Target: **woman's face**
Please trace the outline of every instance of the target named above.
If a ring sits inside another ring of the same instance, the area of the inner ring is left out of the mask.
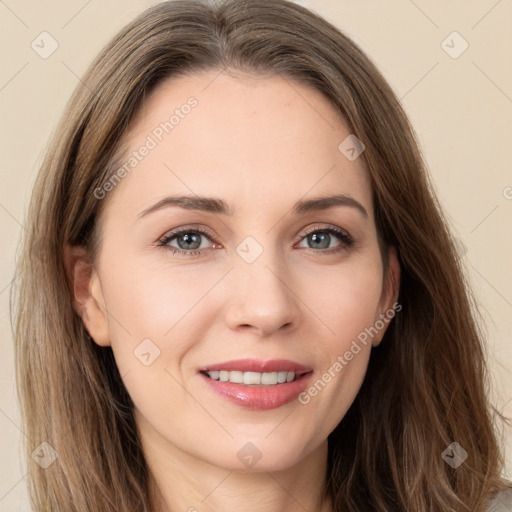
[[[165,81],[147,99],[126,138],[125,173],[119,172],[120,182],[96,192],[108,202],[101,218],[102,245],[90,285],[91,299],[85,303],[84,322],[97,344],[111,345],[122,379],[135,405],[136,420],[145,448],[169,455],[178,453],[228,469],[261,471],[289,468],[322,447],[351,404],[363,381],[372,345],[378,344],[388,324],[381,319],[396,301],[396,289],[385,286],[367,170],[349,133],[334,108],[318,91],[281,78],[234,77],[214,71]],[[395,253],[391,252],[391,269],[398,274]],[[338,195],[337,201],[311,201]],[[164,199],[186,196],[180,203]]]

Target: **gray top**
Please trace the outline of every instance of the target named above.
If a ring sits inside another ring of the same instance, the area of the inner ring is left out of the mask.
[[[489,505],[488,512],[512,512],[512,486],[503,490],[498,493],[490,500]]]

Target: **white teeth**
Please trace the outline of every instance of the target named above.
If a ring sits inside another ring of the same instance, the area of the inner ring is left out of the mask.
[[[248,385],[275,385],[279,383],[292,382],[295,378],[295,372],[287,372],[283,371],[279,372],[269,372],[265,373],[255,372],[227,371],[220,370],[222,371],[206,371],[206,373],[212,380],[219,380],[222,382],[229,382]]]
[[[239,371],[231,371],[230,374],[229,380],[230,382],[239,383],[244,383],[244,377],[243,372]]]
[[[254,384],[252,385],[257,385],[261,384],[261,374],[257,372],[244,372],[243,377],[243,383],[249,385]]]
[[[267,373],[262,373],[261,380],[261,384],[266,385],[273,385],[277,384],[278,381],[277,376],[277,372],[271,372]]]

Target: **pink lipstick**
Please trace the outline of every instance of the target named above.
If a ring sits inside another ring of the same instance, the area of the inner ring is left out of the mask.
[[[198,370],[206,385],[217,394],[231,402],[248,409],[265,410],[279,407],[294,400],[309,385],[313,372],[310,367],[290,360],[278,359],[264,361],[255,359],[243,359],[223,362],[205,366]]]

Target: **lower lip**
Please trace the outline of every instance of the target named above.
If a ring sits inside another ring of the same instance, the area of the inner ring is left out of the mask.
[[[306,389],[313,373],[313,371],[303,375],[298,379],[292,382],[273,385],[246,385],[220,381],[212,379],[200,372],[200,375],[211,389],[224,398],[240,406],[250,409],[264,410],[276,408],[284,405],[296,399],[299,394]]]

